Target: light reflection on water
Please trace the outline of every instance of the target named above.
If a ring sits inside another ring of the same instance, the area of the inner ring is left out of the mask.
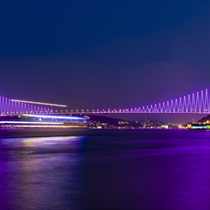
[[[76,209],[81,210],[161,210],[210,210],[210,132],[200,131],[146,130],[148,131],[127,131],[123,134],[116,135],[116,131],[109,132],[109,135],[104,135],[81,137],[57,137],[23,138],[4,139],[0,140],[0,190],[1,194],[0,199],[0,209],[11,210],[15,209],[34,210],[38,209],[49,210],[72,210]]]
[[[36,146],[46,144],[55,144],[60,143],[65,141],[69,142],[68,141],[74,142],[72,141],[78,141],[82,139],[84,137],[69,136],[65,137],[67,136],[62,137],[58,136],[60,137],[40,137],[22,138],[11,138],[3,139],[1,140],[3,144],[16,144],[16,145],[21,143],[25,146]]]
[[[51,137],[29,138],[22,138],[2,139],[0,146],[0,168],[5,170],[0,170],[1,192],[4,196],[0,196],[0,209],[22,209],[26,210],[31,209],[77,209],[81,207],[78,203],[75,208],[75,201],[80,194],[81,190],[81,185],[78,179],[80,176],[80,167],[82,160],[78,152],[85,137],[75,137],[71,136],[69,137]]]

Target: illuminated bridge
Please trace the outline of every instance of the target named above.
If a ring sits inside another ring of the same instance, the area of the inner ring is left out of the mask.
[[[79,111],[80,110],[73,111],[72,109],[70,113],[74,114],[78,113],[85,113],[89,114],[92,113],[96,114],[107,113],[114,114],[114,113],[118,114],[129,113],[141,114],[145,113],[150,114],[158,113],[163,114],[169,113],[173,114],[202,114],[207,113],[205,114],[210,114],[210,97],[208,89],[204,90],[206,91],[201,90],[200,92],[190,94],[190,95],[185,96],[171,100],[160,103],[145,106],[127,109],[112,109],[104,110],[106,109],[99,110],[101,109],[91,110],[83,110]]]
[[[141,114],[147,113],[148,114],[158,113],[163,114],[169,113],[180,114],[210,114],[210,97],[208,89],[185,96],[167,101],[155,104],[145,106],[126,109],[109,109],[105,110],[105,109],[99,110],[101,109],[83,110],[62,110],[58,111],[51,108],[54,107],[60,107],[64,108],[66,105],[55,104],[27,101],[12,99],[7,98],[0,95],[0,115],[7,115],[30,114],[108,114],[106,113],[115,114],[121,114],[125,113],[126,114],[130,113]]]
[[[47,103],[35,102],[31,101],[27,101],[12,99],[7,98],[3,96],[0,96],[0,115],[9,115],[28,114],[53,114],[54,112],[52,108],[51,107],[53,106],[66,107],[66,105],[53,104]],[[40,106],[41,105],[43,106]]]

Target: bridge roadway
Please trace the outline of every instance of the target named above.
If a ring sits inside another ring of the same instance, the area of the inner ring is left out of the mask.
[[[76,115],[80,114],[78,115],[91,114],[210,114],[210,112],[181,112],[145,112],[129,111],[124,112],[116,111],[110,111],[112,112],[104,111],[89,112],[87,111],[75,111],[71,112],[56,112],[53,114],[60,115],[72,115],[72,114]]]

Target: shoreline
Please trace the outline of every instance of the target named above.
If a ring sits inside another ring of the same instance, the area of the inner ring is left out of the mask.
[[[158,132],[163,130],[167,132],[167,130],[189,130],[187,129],[154,129],[156,128],[146,129],[90,129],[86,128],[84,129],[1,129],[0,132],[0,139],[7,138],[15,138],[34,137],[39,137],[58,136],[93,136],[112,135],[124,135],[128,134],[129,135],[132,133],[136,133],[140,131],[144,131],[147,132],[151,130],[155,130]]]

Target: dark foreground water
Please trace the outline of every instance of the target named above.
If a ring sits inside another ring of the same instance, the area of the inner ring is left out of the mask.
[[[15,209],[22,210],[72,210],[76,209],[87,210],[208,210],[210,209],[210,131],[170,130],[144,130],[138,131],[132,130],[130,131],[111,131],[106,135],[98,133],[97,136],[75,137],[9,138],[0,140],[0,209],[11,210]]]

